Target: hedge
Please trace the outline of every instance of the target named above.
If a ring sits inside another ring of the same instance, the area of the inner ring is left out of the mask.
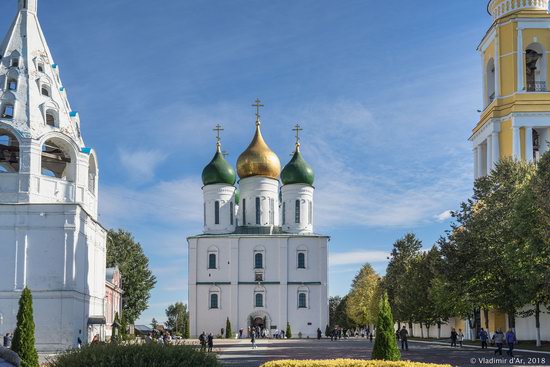
[[[366,360],[340,359],[334,360],[285,360],[273,361],[265,363],[260,367],[451,367],[451,365],[446,365],[425,363],[421,363],[406,361],[388,361]]]
[[[84,347],[79,350],[69,351],[48,361],[47,367],[148,367],[152,366],[173,367],[220,367],[214,354],[207,354],[199,351],[189,346],[166,346],[158,344],[134,345],[99,344]]]

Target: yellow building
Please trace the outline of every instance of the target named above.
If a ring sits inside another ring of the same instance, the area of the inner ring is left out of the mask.
[[[483,111],[470,139],[473,145],[475,178],[488,174],[500,158],[511,157],[533,161],[549,149],[550,131],[550,92],[548,86],[550,71],[548,56],[550,49],[550,15],[548,11],[549,0],[492,0],[487,4],[488,11],[493,18],[493,23],[483,38],[478,48],[481,56],[483,84]]]

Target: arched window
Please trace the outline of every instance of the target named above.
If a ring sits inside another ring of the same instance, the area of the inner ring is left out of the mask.
[[[59,139],[50,139],[43,144],[42,151],[42,160],[41,158],[42,165],[41,169],[42,175],[56,178],[72,182],[74,182],[75,176],[74,163],[69,152],[71,148],[69,144]]]
[[[537,43],[533,43],[528,46],[525,51],[526,75],[526,90],[529,92],[546,92],[546,60],[545,51],[541,44]]]
[[[298,295],[298,308],[307,308],[307,293],[305,292],[299,292]]]
[[[51,94],[49,86],[45,85],[42,85],[41,88],[41,93],[43,96],[47,96],[47,97],[51,96]]]
[[[263,293],[256,293],[255,296],[255,307],[264,307],[264,297]]]
[[[230,225],[233,225],[234,223],[234,206],[233,202],[230,202]]]
[[[487,64],[486,75],[486,80],[487,86],[486,84],[487,96],[487,105],[491,104],[495,98],[495,85],[496,81],[495,70],[494,59],[491,58]]]
[[[271,198],[269,200],[270,209],[269,216],[269,223],[272,225],[274,225],[275,213],[275,205],[274,200],[275,199]]]
[[[260,208],[261,202],[259,197],[256,197],[256,224],[259,225],[261,224],[261,206]]]
[[[90,155],[88,171],[88,188],[89,192],[95,195],[96,191],[96,184],[97,170],[97,166],[96,161],[94,155]]]
[[[300,200],[296,200],[295,203],[295,223],[299,224],[300,222]]]
[[[312,218],[313,212],[312,205],[312,201],[308,201],[308,224],[311,225],[312,223]]]
[[[242,211],[243,219],[243,223],[242,225],[246,226],[246,199],[243,198],[242,201]]]
[[[5,103],[3,107],[2,118],[12,119],[14,116],[14,107],[13,103],[8,103],[10,102],[6,103]]]
[[[263,253],[259,252],[256,252],[254,256],[254,268],[257,269],[263,269]]]
[[[0,130],[0,173],[17,173],[19,170],[19,159],[20,155],[19,150],[19,143],[15,136],[11,133],[5,130]]]
[[[41,62],[39,62],[37,66],[38,71],[42,73],[44,72],[44,64]]]
[[[282,224],[285,225],[286,223],[286,204],[287,203],[283,202],[282,207]]]
[[[203,225],[206,226],[206,203],[204,203],[203,206]]]
[[[19,57],[16,57],[12,58],[11,62],[11,66],[15,68],[18,68],[19,66]]]
[[[217,293],[210,293],[210,297],[209,308],[212,309],[218,309],[219,307],[219,294]]]
[[[306,254],[304,251],[300,251],[297,255],[297,265],[298,269],[305,269],[306,267]]]
[[[208,256],[208,268],[211,269],[216,269],[217,267],[217,257],[216,253],[209,253]]]
[[[220,203],[219,201],[215,201],[214,205],[215,217],[215,224],[220,224]]]
[[[12,78],[8,80],[8,88],[9,90],[16,91],[17,89],[17,80],[13,78]]]
[[[46,124],[50,126],[55,127],[56,125],[56,118],[53,112],[51,111],[47,111],[46,114]]]

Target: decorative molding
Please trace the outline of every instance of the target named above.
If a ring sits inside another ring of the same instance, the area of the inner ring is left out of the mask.
[[[548,8],[550,0],[491,0],[488,6],[488,12],[492,15],[494,20],[496,20],[507,15],[520,10],[527,9],[548,11]]]

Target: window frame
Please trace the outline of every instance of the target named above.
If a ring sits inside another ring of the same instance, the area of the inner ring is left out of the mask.
[[[263,251],[255,251],[254,254],[254,269],[264,269],[265,267],[265,261]],[[258,268],[258,256],[261,258],[260,265]]]
[[[260,291],[256,291],[254,295],[254,307],[257,308],[264,308],[265,306],[265,300],[264,293]],[[261,302],[258,302],[259,301]]]
[[[261,225],[261,199],[260,197],[256,197],[255,200],[256,206],[255,210],[256,218],[256,225]]]
[[[295,224],[300,224],[301,216],[301,203],[300,199],[296,199],[295,202]]]
[[[282,224],[285,225],[286,225],[286,202],[283,202],[282,207]]]
[[[218,269],[218,256],[217,252],[213,251],[209,251],[207,257],[207,269],[211,270],[215,270]],[[212,257],[214,260],[213,268],[212,266]]]
[[[306,251],[302,250],[299,250],[297,253],[297,269],[306,269],[307,267],[307,255]],[[303,266],[300,266],[300,259],[301,255],[303,258]]]
[[[309,292],[301,290],[303,291],[298,291],[298,309],[307,309],[308,307],[308,293]],[[303,299],[303,306],[302,303],[302,299]]]
[[[208,303],[209,309],[220,309],[220,292],[216,291],[212,291],[210,292],[209,293],[209,305]],[[213,300],[215,296],[216,303],[215,301],[215,308]]]
[[[215,225],[219,225],[220,223],[220,201],[216,200],[214,203],[214,223]]]
[[[232,200],[230,203],[229,210],[230,208],[230,225],[233,225],[234,223],[234,205]]]

